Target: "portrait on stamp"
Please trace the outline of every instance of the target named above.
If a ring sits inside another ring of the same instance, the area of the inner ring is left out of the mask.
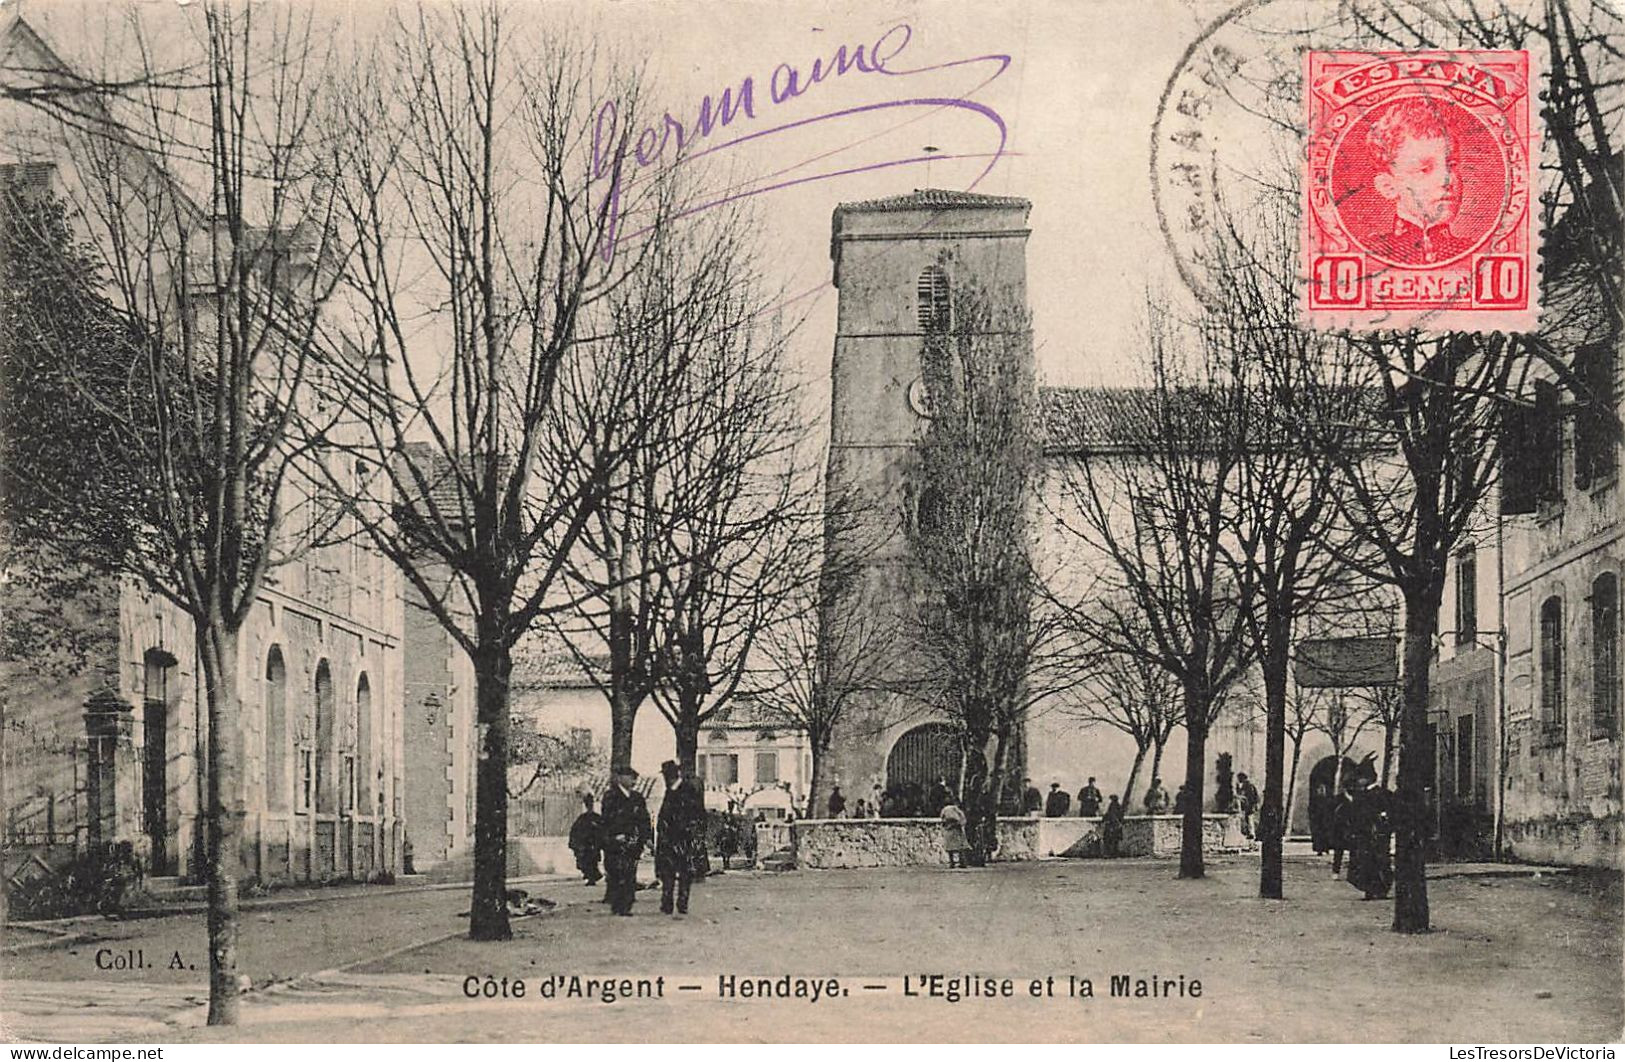
[[[1375,327],[1444,327],[1490,316],[1505,324],[1533,319],[1535,275],[1531,260],[1529,52],[1388,53],[1310,52],[1307,61],[1306,296],[1312,320]]]

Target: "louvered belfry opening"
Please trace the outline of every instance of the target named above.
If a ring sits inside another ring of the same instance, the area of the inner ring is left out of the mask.
[[[948,274],[940,266],[932,265],[923,270],[917,281],[917,320],[920,331],[925,333],[946,332],[951,326],[951,306]]]

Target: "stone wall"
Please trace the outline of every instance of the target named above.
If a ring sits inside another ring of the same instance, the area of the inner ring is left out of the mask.
[[[818,869],[887,866],[946,865],[948,861],[942,841],[942,826],[936,819],[910,818],[903,819],[801,820],[792,825],[792,843],[798,869]],[[998,861],[1028,861],[1050,858],[1100,857],[1099,818],[1000,818]],[[1124,856],[1178,857],[1181,845],[1182,818],[1171,815],[1126,817],[1121,852]],[[1233,815],[1207,814],[1203,816],[1203,851],[1209,855],[1246,848],[1249,844]]]
[[[937,819],[908,818],[904,819],[869,819],[801,820],[792,825],[792,843],[798,869],[814,869],[890,866],[947,865],[948,859],[943,843],[943,827]]]

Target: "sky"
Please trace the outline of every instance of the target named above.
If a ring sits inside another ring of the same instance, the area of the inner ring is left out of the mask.
[[[1028,198],[1033,204],[1028,252],[1029,289],[1042,377],[1053,384],[1122,383],[1135,377],[1146,278],[1164,272],[1167,256],[1151,197],[1150,134],[1160,95],[1184,48],[1215,8],[1156,0],[1112,3],[911,4],[616,4],[603,19],[642,40],[673,115],[694,113],[703,97],[752,78],[758,104],[756,122],[735,119],[748,131],[872,104],[917,99],[969,101],[987,112],[957,104],[886,107],[764,137],[740,148],[739,163],[746,171],[783,173],[790,180],[887,163],[879,168],[815,180],[752,197],[785,287],[807,316],[796,352],[811,368],[827,364],[833,342],[836,292],[830,281],[830,216],[838,203],[937,187]],[[892,72],[958,64],[919,74],[888,76],[856,69],[805,87],[800,97],[773,104],[774,69],[788,63],[807,81],[815,59],[828,67],[843,44],[850,58],[860,45]]]
[[[759,223],[768,284],[785,292],[792,316],[805,316],[792,355],[813,381],[827,377],[836,303],[829,258],[830,215],[839,203],[936,187],[1024,197],[1033,203],[1028,251],[1029,285],[1041,376],[1049,384],[1129,383],[1136,375],[1146,280],[1171,273],[1151,196],[1150,133],[1163,88],[1190,42],[1224,5],[1211,0],[1080,0],[999,4],[952,2],[869,4],[793,0],[787,3],[623,1],[511,5],[516,15],[578,22],[625,59],[647,63],[656,105],[692,132],[706,97],[718,111],[723,90],[731,89],[737,107],[749,78],[753,104],[702,139],[719,147],[706,163],[720,183],[789,184],[747,199]],[[70,62],[105,53],[107,9],[73,0],[0,0],[0,11],[18,8]],[[315,9],[360,33],[381,24],[382,3],[315,0]],[[159,33],[176,9],[174,0],[145,0],[135,6]],[[848,67],[832,74],[844,46]],[[800,93],[790,93],[791,67]]]

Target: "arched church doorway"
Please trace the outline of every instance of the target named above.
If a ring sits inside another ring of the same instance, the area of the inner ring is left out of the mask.
[[[962,755],[956,731],[951,725],[944,723],[927,723],[915,727],[903,734],[894,745],[887,759],[886,788],[905,786],[913,782],[926,789],[940,777],[946,780],[950,790],[957,794],[960,790]]]

